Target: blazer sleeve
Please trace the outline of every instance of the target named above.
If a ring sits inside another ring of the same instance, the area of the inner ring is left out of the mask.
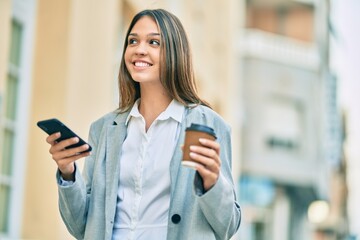
[[[78,167],[75,163],[75,180],[72,184],[65,186],[60,184],[60,173],[58,170],[56,175],[58,184],[59,202],[59,208],[61,216],[69,232],[77,239],[83,239],[86,225],[90,194],[90,191],[92,179],[92,174],[94,166],[96,149],[97,144],[96,139],[96,133],[92,124],[90,129],[89,140],[89,144],[93,147],[92,154],[85,159],[84,172],[82,176]]]
[[[217,239],[230,239],[236,232],[240,226],[241,218],[241,210],[239,204],[237,203],[235,190],[231,170],[231,144],[230,129],[226,124],[216,129],[219,136],[218,140],[220,145],[220,157],[222,162],[220,174],[217,183],[209,190],[205,194],[204,191],[201,176],[197,173],[194,180],[194,190],[200,204],[200,207],[208,222],[214,230],[215,234],[217,235]]]

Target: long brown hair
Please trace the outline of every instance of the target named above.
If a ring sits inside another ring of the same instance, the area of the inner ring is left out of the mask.
[[[128,37],[132,29],[138,20],[145,16],[149,16],[154,19],[160,31],[161,42],[160,45],[160,81],[171,97],[186,106],[190,104],[210,106],[198,96],[194,75],[190,47],[186,33],[180,21],[176,16],[165,10],[161,9],[155,9],[153,10],[144,10],[135,15],[131,22],[126,35],[121,63],[119,71],[118,80],[120,97],[119,104],[119,110],[123,112],[129,110],[140,96],[140,84],[133,80],[126,67],[124,57],[128,44]]]

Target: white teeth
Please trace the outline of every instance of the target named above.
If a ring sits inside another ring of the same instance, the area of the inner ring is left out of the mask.
[[[134,65],[138,67],[145,67],[152,66],[150,64],[143,62],[135,62]]]

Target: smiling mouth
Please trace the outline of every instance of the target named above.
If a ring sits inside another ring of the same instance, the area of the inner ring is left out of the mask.
[[[152,66],[152,64],[145,62],[133,62],[133,64],[137,67],[148,67]]]

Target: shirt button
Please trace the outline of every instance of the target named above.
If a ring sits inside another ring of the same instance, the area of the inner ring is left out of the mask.
[[[177,214],[174,214],[171,218],[171,219],[174,224],[178,224],[181,220],[181,216]]]

